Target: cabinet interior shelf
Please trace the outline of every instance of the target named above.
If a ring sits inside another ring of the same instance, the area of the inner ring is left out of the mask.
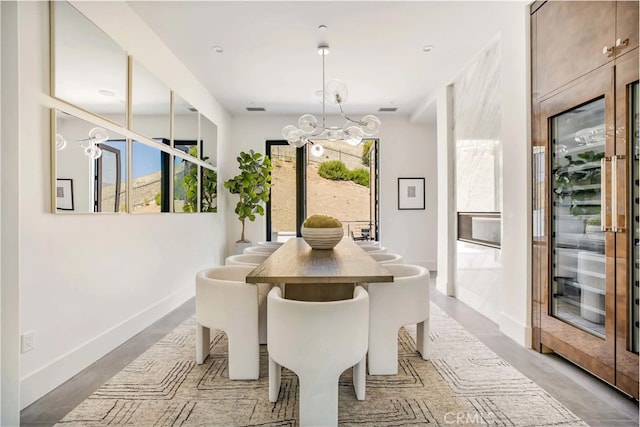
[[[559,284],[572,287],[601,295],[605,295],[605,290],[585,285],[579,282],[574,278],[558,277],[554,277],[554,280]],[[604,277],[602,280],[604,281]]]

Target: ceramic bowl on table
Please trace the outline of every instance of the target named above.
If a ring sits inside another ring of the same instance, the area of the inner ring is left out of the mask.
[[[331,249],[336,246],[339,241],[343,238],[344,232],[342,227],[328,228],[311,228],[302,226],[301,230],[301,234],[306,243],[314,249]]]

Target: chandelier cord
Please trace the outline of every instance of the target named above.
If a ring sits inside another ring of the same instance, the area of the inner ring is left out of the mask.
[[[325,107],[325,63],[326,49],[323,49],[322,52],[322,122],[322,128],[326,130]]]

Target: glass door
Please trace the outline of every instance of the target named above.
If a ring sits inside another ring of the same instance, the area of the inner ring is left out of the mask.
[[[601,97],[571,109],[551,118],[550,126],[552,150],[552,189],[553,193],[552,216],[552,251],[553,255],[552,274],[551,315],[596,336],[604,338],[606,314],[605,249],[605,234],[603,230],[602,175],[605,153],[605,98]]]
[[[289,145],[286,141],[267,141],[266,152],[272,163],[272,184],[270,197],[267,207],[267,240],[282,242],[295,237],[299,228],[297,219],[298,203],[297,175],[298,171],[297,163],[298,149]]]
[[[612,226],[615,232],[616,270],[616,374],[615,385],[638,399],[639,349],[639,255],[639,201],[640,109],[638,57],[637,49],[635,54],[627,55],[616,63],[616,111],[615,154],[612,160],[612,169],[615,174],[612,186],[612,192],[615,196],[612,201],[612,208],[614,213]]]
[[[548,143],[544,151],[550,153],[545,168],[550,172],[546,177],[548,223],[544,225],[549,247],[547,278],[542,286],[540,322],[540,342],[545,346],[591,371],[612,384],[615,380],[615,235],[611,230],[611,157],[614,153],[614,136],[606,129],[611,129],[614,123],[613,104],[612,67],[605,67],[590,77],[545,100],[540,102],[540,128]]]
[[[292,147],[285,141],[266,141],[266,152],[273,164],[271,196],[267,206],[267,239],[271,240],[284,241],[297,236],[304,220],[309,216],[315,214],[324,214],[333,216],[342,222],[345,234],[355,239],[373,240],[378,238],[378,157],[377,152],[378,140],[365,140],[357,146],[352,146],[342,141],[331,142],[323,140],[323,153],[318,157],[311,155],[306,145],[299,149]]]

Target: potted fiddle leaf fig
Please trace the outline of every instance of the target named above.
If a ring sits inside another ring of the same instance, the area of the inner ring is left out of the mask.
[[[250,150],[248,153],[242,151],[237,158],[240,173],[227,181],[223,184],[231,193],[239,195],[239,200],[236,206],[235,211],[242,225],[242,229],[240,239],[235,243],[245,243],[249,242],[245,238],[245,220],[255,221],[256,215],[264,215],[265,212],[263,204],[268,202],[270,193],[271,183],[271,172],[272,168],[270,160],[268,157]]]

